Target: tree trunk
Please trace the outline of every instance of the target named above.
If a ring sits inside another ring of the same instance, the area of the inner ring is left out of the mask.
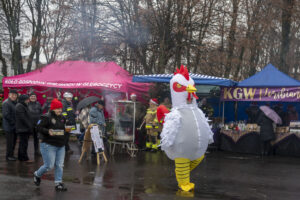
[[[5,59],[2,54],[2,50],[1,43],[0,44],[0,58],[2,65],[2,74],[5,76],[7,76],[7,64]]]
[[[232,0],[233,7],[232,18],[229,35],[228,38],[228,53],[227,60],[225,68],[225,77],[229,77],[231,72],[232,66],[232,61],[235,45],[235,37],[237,21],[238,11],[239,0]]]
[[[289,73],[289,66],[287,62],[287,56],[289,51],[290,41],[290,32],[292,20],[292,15],[294,4],[294,0],[283,0],[282,17],[282,35],[281,44],[280,63],[280,67],[279,65],[280,70],[286,73]]]

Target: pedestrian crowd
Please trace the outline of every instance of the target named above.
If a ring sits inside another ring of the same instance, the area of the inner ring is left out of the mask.
[[[80,122],[80,132],[82,133],[78,138],[79,141],[83,141],[85,131],[90,124],[97,124],[101,132],[105,135],[107,126],[105,116],[104,100],[99,100],[92,104],[88,105],[77,111],[74,107],[73,102],[73,94],[69,92],[65,92],[61,101],[57,99],[49,97],[43,106],[37,101],[37,95],[33,92],[29,94],[18,94],[17,90],[11,89],[6,100],[2,103],[3,127],[6,137],[7,142],[6,153],[6,159],[8,162],[19,161],[29,164],[35,162],[28,155],[28,145],[29,137],[33,136],[34,152],[35,157],[42,156],[43,160],[43,165],[33,173],[33,177],[35,185],[39,186],[41,182],[41,177],[47,172],[55,168],[54,175],[55,189],[58,191],[66,191],[67,189],[62,180],[63,174],[64,159],[66,154],[72,154],[73,152],[70,147],[69,142],[70,135],[73,130],[77,128],[77,123]],[[159,103],[157,99],[153,98],[149,101],[149,108],[146,110],[144,106],[139,102],[137,102],[136,94],[132,93],[130,97],[132,102],[136,102],[135,115],[136,124],[141,127],[135,130],[140,133],[136,141],[140,149],[146,149],[155,152],[158,150],[159,142],[159,136],[160,128],[156,116],[156,110]],[[162,102],[170,110],[171,106],[170,98],[166,97]],[[15,151],[18,138],[19,144],[17,156],[15,158]],[[144,132],[140,131],[144,126]]]

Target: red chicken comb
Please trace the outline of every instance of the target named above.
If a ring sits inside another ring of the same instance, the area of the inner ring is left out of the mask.
[[[174,75],[179,74],[183,75],[186,79],[187,80],[189,80],[189,73],[187,67],[186,67],[183,65],[181,65],[180,69],[177,68],[175,73],[174,74]]]

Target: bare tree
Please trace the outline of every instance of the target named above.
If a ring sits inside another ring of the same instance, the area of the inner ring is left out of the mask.
[[[1,7],[5,15],[4,19],[8,29],[9,35],[10,46],[11,54],[11,62],[14,69],[14,74],[19,74],[24,73],[22,61],[21,46],[20,41],[18,40],[20,36],[20,26],[21,4],[21,0],[12,1],[8,0],[1,0],[0,3],[1,3]]]

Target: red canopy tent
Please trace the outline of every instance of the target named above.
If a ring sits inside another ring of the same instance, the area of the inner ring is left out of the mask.
[[[125,95],[133,92],[136,93],[139,98],[147,94],[149,88],[149,84],[137,83],[132,82],[132,75],[114,62],[98,62],[72,61],[58,61],[37,70],[24,74],[3,78],[4,95],[7,97],[9,88],[15,88],[21,93],[27,93],[33,91],[37,94],[39,100],[42,104],[45,100],[45,94],[48,96],[59,97],[63,92],[68,91],[72,92],[76,96],[80,98],[93,95],[102,96],[103,93],[108,94],[116,93],[124,97]]]

